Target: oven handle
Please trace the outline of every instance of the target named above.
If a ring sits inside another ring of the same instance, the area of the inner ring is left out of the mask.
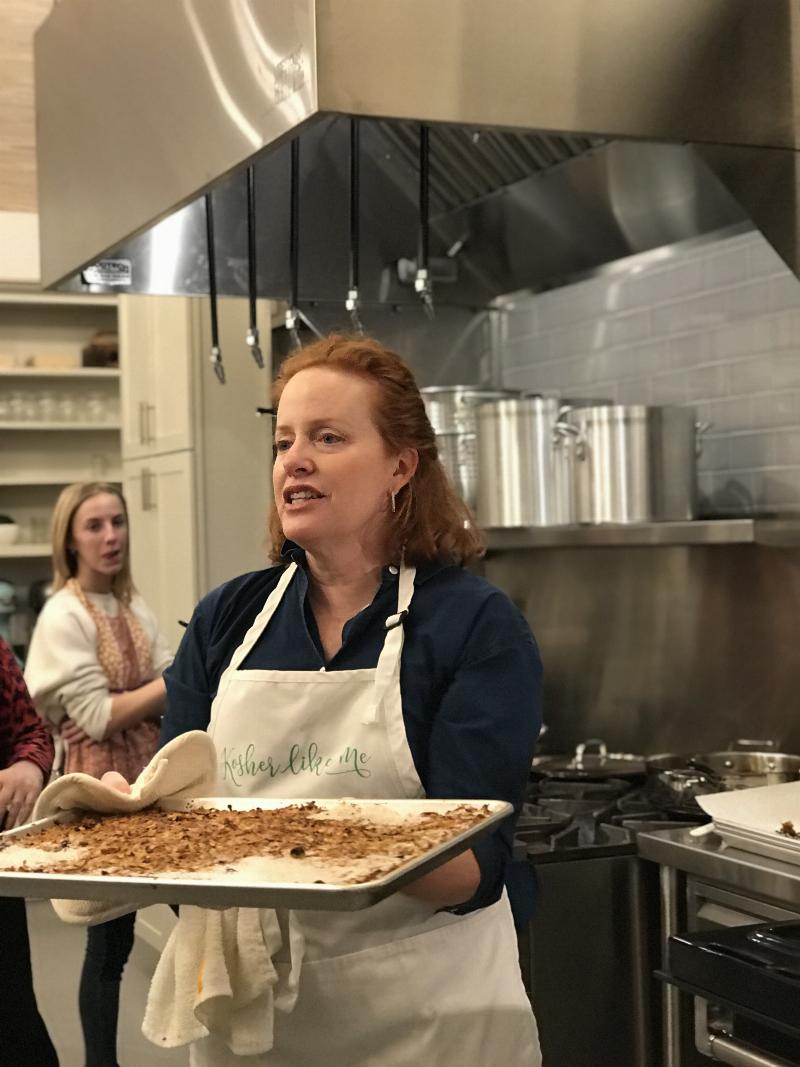
[[[764,1055],[751,1047],[735,1040],[726,1035],[710,1030],[708,1026],[707,1015],[708,1002],[703,997],[695,997],[695,1040],[698,1051],[716,1061],[727,1064],[731,1067],[787,1067],[787,1061]]]

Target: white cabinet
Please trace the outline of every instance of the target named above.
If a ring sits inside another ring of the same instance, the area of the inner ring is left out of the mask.
[[[14,584],[17,609],[10,630],[15,645],[24,647],[33,618],[27,608],[29,584],[51,577],[49,523],[55,501],[62,487],[77,480],[121,481],[119,369],[82,367],[82,350],[96,331],[116,332],[117,303],[115,298],[67,296],[57,294],[0,292],[0,514],[11,516],[20,529],[16,543],[0,546],[0,577]]]
[[[122,383],[123,451],[127,459],[190,448],[193,444],[193,364],[197,333],[197,303],[184,298],[136,296],[123,298],[120,302],[119,322],[120,336],[125,339],[126,367]]]
[[[131,537],[131,565],[134,583],[158,619],[161,628],[172,648],[176,649],[183,631],[178,619],[188,622],[198,597],[197,543],[193,533],[198,527],[195,485],[195,457],[193,451],[186,450],[138,460],[126,460],[123,465],[123,489],[128,503]]]
[[[211,343],[208,304],[203,298],[120,297],[120,336],[126,355],[122,384],[124,483],[131,510],[133,579],[157,615],[163,629],[174,641],[177,619],[188,620],[197,600],[206,592],[232,576],[266,565],[265,531],[271,498],[271,420],[257,418],[256,406],[270,406],[271,376],[269,370],[269,306],[260,301],[259,320],[264,325],[266,369],[257,368],[246,345],[247,301],[221,298],[218,305],[219,330],[226,370],[226,385],[218,383],[208,358]]]

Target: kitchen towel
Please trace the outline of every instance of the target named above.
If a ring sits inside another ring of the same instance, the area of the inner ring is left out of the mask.
[[[239,908],[212,911],[185,904],[154,972],[141,1031],[152,1043],[167,1049],[203,1040],[210,1035],[223,1042],[235,1056],[253,1056],[272,1049],[275,1008],[289,1013],[294,1006],[304,946],[302,934],[289,913],[284,912],[286,939],[289,945],[288,961],[275,964],[273,958],[283,945],[284,937],[276,911]]]
[[[86,774],[77,772],[61,776],[44,789],[37,800],[32,817],[34,821],[63,811],[76,809],[106,814],[135,812],[163,800],[178,801],[206,795],[214,790],[217,775],[216,753],[212,739],[204,731],[191,731],[174,739],[157,752],[132,785],[130,793],[123,793]],[[137,905],[84,900],[53,899],[52,905],[59,917],[68,924],[95,925],[136,910]]]

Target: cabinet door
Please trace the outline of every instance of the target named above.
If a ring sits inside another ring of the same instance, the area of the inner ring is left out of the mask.
[[[124,488],[129,510],[133,582],[157,617],[162,631],[175,651],[184,631],[178,620],[188,621],[198,598],[197,558],[198,550],[194,457],[192,452],[185,451],[123,463]]]
[[[220,298],[218,308],[220,334],[226,367],[226,385],[220,386],[207,359],[198,364],[199,385],[197,399],[198,506],[203,534],[200,580],[204,592],[239,574],[267,566],[265,533],[271,500],[271,482],[273,426],[270,417],[257,418],[256,406],[271,407],[269,304],[260,300],[258,319],[262,332],[262,346],[266,367],[258,369],[245,342],[248,324],[248,301],[234,298]],[[200,302],[198,333],[203,353],[210,347],[210,328],[206,302]]]
[[[125,296],[119,300],[119,326],[121,357],[121,387],[123,454],[126,458],[149,456],[190,448],[193,444],[193,391],[191,374],[195,315],[189,299],[173,297]]]

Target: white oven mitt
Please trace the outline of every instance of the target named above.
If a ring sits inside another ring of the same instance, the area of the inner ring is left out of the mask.
[[[105,814],[135,812],[163,800],[178,801],[212,794],[217,780],[216,750],[210,736],[202,731],[190,731],[175,738],[158,751],[132,784],[131,792],[127,794],[104,784],[92,776],[79,772],[64,775],[54,781],[42,791],[34,808],[32,819],[37,820],[63,811],[76,809]],[[63,921],[74,924],[96,925],[135,910],[138,905],[64,899],[52,901],[54,909]]]
[[[209,1038],[223,1042],[235,1056],[253,1056],[269,1051],[273,1044],[274,1010],[290,1012],[295,1004],[305,942],[299,925],[285,912],[290,959],[274,964],[272,959],[285,941],[276,911],[233,907],[222,911],[182,905],[179,918],[157,965],[150,988],[141,1032],[158,1047],[172,1048]]]

